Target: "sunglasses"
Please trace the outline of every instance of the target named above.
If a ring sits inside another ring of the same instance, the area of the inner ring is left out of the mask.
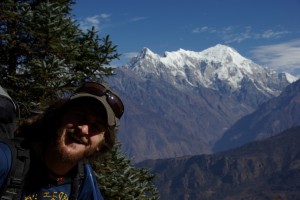
[[[105,86],[99,83],[95,82],[85,82],[83,86],[79,88],[75,91],[75,95],[77,93],[88,93],[100,97],[105,95],[107,103],[109,104],[114,113],[117,118],[121,118],[124,112],[124,105],[120,98],[118,96]]]

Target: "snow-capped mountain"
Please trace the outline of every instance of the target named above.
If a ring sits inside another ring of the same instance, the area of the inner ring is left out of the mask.
[[[269,70],[256,64],[250,60],[245,58],[232,48],[221,44],[215,46],[200,52],[189,51],[181,49],[174,52],[166,52],[162,57],[154,53],[149,48],[144,48],[139,55],[132,59],[127,66],[142,77],[148,78],[153,76],[160,77],[173,83],[178,86],[183,84],[187,86],[196,87],[201,86],[217,90],[224,90],[224,83],[232,93],[233,92],[241,89],[243,80],[246,79],[253,82],[254,86],[259,90],[267,95],[278,95],[282,88],[281,86],[282,82],[293,82],[297,79],[290,74],[284,73],[278,74],[274,71]],[[223,84],[219,85],[221,81]],[[276,82],[274,86],[274,81]]]
[[[200,52],[194,52],[181,49],[174,52],[165,52],[165,56],[159,56],[146,47],[126,65],[116,69],[116,75],[107,79],[108,83],[119,93],[125,104],[125,114],[121,122],[119,137],[123,145],[124,151],[136,161],[152,158],[162,158],[195,154],[210,153],[213,145],[223,134],[232,125],[242,117],[254,111],[259,105],[276,96],[288,85],[297,79],[291,75],[284,73],[279,74],[273,71],[264,68],[245,58],[232,48],[224,45],[217,45]]]

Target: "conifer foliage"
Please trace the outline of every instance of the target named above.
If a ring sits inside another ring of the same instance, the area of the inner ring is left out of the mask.
[[[6,89],[17,102],[26,108],[35,109],[42,109],[57,97],[70,91],[81,83],[86,78],[93,80],[102,81],[102,76],[113,75],[113,68],[107,67],[113,59],[118,59],[120,55],[117,53],[116,46],[112,44],[108,35],[102,38],[100,38],[96,30],[92,28],[86,31],[81,30],[72,17],[71,12],[72,4],[76,3],[70,0],[5,0],[0,2],[0,74],[2,78],[0,80],[0,85]]]
[[[100,184],[100,188],[101,192],[105,199],[126,200],[158,200],[159,198],[158,192],[155,186],[152,182],[155,176],[148,171],[149,170],[144,168],[138,169],[132,165],[130,160],[128,160],[124,154],[120,153],[121,144],[116,144],[112,151],[113,152],[108,153],[103,156],[93,160],[92,159],[93,167],[96,171],[101,172],[96,175],[98,183]]]

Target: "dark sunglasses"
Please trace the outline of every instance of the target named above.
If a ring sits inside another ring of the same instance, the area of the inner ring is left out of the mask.
[[[77,89],[74,93],[74,94],[79,93],[88,93],[100,97],[104,95],[106,96],[106,100],[112,109],[114,113],[117,118],[121,118],[124,112],[124,105],[120,98],[109,89],[105,86],[99,83],[95,82],[85,82],[83,86]]]

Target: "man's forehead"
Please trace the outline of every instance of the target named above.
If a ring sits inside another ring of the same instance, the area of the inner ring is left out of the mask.
[[[68,118],[81,119],[79,120],[89,121],[97,123],[106,124],[104,123],[106,120],[106,114],[104,110],[102,109],[98,109],[97,107],[89,106],[74,106],[74,107],[68,110],[65,114]],[[92,108],[94,109],[91,109]]]
[[[102,103],[94,98],[90,98],[84,97],[83,98],[79,98],[74,100],[70,100],[72,101],[69,103],[71,108],[78,108],[91,109],[95,109],[99,108],[100,109],[104,109],[104,107]]]
[[[69,109],[71,110],[81,112],[85,112],[87,113],[101,115],[105,115],[106,113],[106,112],[103,107],[96,104],[91,104],[87,105],[75,105]]]
[[[98,100],[90,98],[81,98],[83,99],[78,99],[71,101],[69,105],[68,110],[75,110],[88,112],[93,113],[98,113],[103,115],[106,114],[106,111],[103,105]]]

